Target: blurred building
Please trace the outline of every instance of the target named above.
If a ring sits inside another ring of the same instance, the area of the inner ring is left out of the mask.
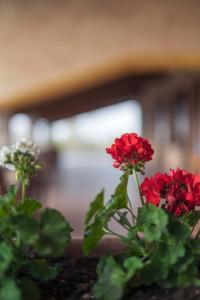
[[[103,185],[108,186],[108,194],[111,192],[120,174],[111,168],[111,162],[104,153],[104,149],[116,136],[126,131],[135,131],[149,138],[156,151],[154,159],[149,165],[148,174],[158,170],[167,170],[171,167],[179,166],[200,173],[200,38],[200,20],[199,15],[200,5],[198,1],[177,0],[171,1],[149,0],[133,1],[77,0],[41,1],[3,0],[0,4],[0,143],[12,142],[23,135],[39,143],[44,152],[43,157],[47,167],[35,184],[36,192],[45,191],[46,204],[60,208],[75,223],[76,235],[80,234],[83,215],[91,198]]]

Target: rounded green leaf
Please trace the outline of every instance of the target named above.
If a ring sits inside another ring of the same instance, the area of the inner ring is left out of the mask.
[[[166,212],[162,209],[152,205],[153,204],[147,204],[140,208],[139,207],[137,222],[137,226],[139,230],[140,231],[144,233],[144,236],[147,241],[151,241],[158,240],[164,231],[166,231],[167,226],[168,222],[168,216]]]
[[[39,226],[39,237],[35,244],[35,249],[37,253],[41,256],[51,256],[56,257],[62,255],[64,252],[71,239],[71,234],[70,234],[72,230],[69,224],[62,214],[58,211],[50,208],[46,208],[42,213],[40,217]]]

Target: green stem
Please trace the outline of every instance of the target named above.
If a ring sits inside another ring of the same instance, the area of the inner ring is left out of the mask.
[[[26,180],[23,179],[22,182],[22,188],[21,199],[22,197],[21,201],[24,202],[26,196],[26,192],[27,188]]]
[[[141,193],[139,182],[138,178],[137,173],[134,168],[133,171],[134,180],[136,184],[140,198],[142,206],[144,205],[144,201]]]
[[[115,235],[116,236],[120,238],[124,238],[125,237],[115,232],[108,228],[107,228],[105,229],[107,234]]]
[[[112,216],[113,219],[125,229],[127,230],[130,229],[123,224],[119,223],[118,219],[114,216]]]
[[[132,205],[130,200],[128,196],[128,200],[130,208],[130,210],[128,207],[128,209],[130,213],[132,218],[133,224],[135,224],[135,220],[136,218],[134,214]]]

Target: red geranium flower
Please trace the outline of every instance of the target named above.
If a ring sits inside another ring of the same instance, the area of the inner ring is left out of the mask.
[[[184,170],[177,168],[177,170],[170,170],[170,174],[157,173],[153,177],[149,178],[145,178],[144,182],[141,185],[141,189],[142,195],[146,197],[146,202],[149,202],[156,206],[160,206],[159,205],[169,212],[176,216],[180,216],[193,210],[195,207],[200,205],[200,176],[192,174]]]
[[[142,172],[144,165],[145,162],[151,160],[153,155],[154,151],[151,146],[147,139],[140,137],[135,133],[125,133],[127,134],[123,134],[120,138],[116,138],[114,143],[110,148],[106,148],[106,152],[112,156],[112,157],[115,161],[113,165],[116,168],[124,169],[128,168],[132,169],[135,166],[136,170]]]

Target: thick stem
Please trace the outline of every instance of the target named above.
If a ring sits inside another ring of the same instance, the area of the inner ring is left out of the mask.
[[[142,206],[144,205],[144,201],[141,193],[139,182],[138,178],[137,173],[134,168],[133,170],[133,174],[135,183],[137,187],[141,202]]]
[[[26,179],[24,180],[23,178],[22,183],[21,189],[22,187],[21,196],[21,201],[24,202],[26,195],[27,186]]]

